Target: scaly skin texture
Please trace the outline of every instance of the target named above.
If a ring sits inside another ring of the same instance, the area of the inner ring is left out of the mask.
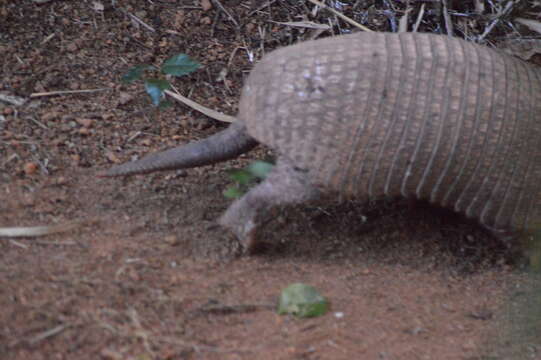
[[[180,147],[175,148],[162,152],[149,155],[137,161],[127,163],[115,166],[100,175],[102,177],[126,176],[129,175],[149,173],[158,171],[189,168],[212,164],[234,158],[254,148],[257,144],[255,140],[246,134],[245,129],[242,123],[235,123],[225,130],[218,133],[208,138]]]
[[[535,229],[540,220],[541,178],[541,70],[526,63],[488,48],[445,36],[411,33],[392,34],[376,33],[359,33],[307,42],[277,50],[264,57],[255,67],[246,82],[240,102],[236,135],[250,146],[237,146],[225,156],[194,155],[185,148],[175,149],[165,156],[170,168],[188,167],[223,160],[252,146],[254,140],[272,147],[278,154],[278,163],[268,179],[233,204],[219,221],[234,231],[248,249],[254,248],[256,229],[267,220],[271,211],[279,205],[308,201],[329,193],[336,193],[342,198],[372,199],[385,196],[425,199],[436,205],[447,207],[474,219],[498,234],[512,234]],[[150,159],[144,168],[155,170]],[[194,161],[198,156],[205,157],[205,162]],[[222,142],[226,137],[214,136]]]

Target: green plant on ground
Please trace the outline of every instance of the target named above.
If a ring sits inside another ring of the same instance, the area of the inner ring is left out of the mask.
[[[224,191],[224,196],[228,198],[239,198],[253,186],[265,178],[274,166],[273,164],[265,161],[254,161],[246,167],[242,169],[234,169],[229,171],[230,177],[236,183]]]
[[[142,79],[144,82],[145,90],[149,95],[154,105],[162,107],[170,105],[170,103],[163,100],[164,96],[164,91],[171,88],[171,85],[167,79],[163,77],[154,77],[148,78],[144,76],[146,71],[151,71],[158,73],[180,77],[191,73],[201,67],[199,63],[190,58],[188,55],[180,53],[180,54],[175,55],[165,61],[160,68],[158,68],[152,65],[144,64],[132,67],[121,79],[123,83],[130,83]]]
[[[304,318],[322,316],[328,311],[329,303],[313,286],[301,283],[295,283],[290,285],[282,291],[280,298],[278,309],[278,314],[282,315],[287,314],[291,314],[298,317]]]

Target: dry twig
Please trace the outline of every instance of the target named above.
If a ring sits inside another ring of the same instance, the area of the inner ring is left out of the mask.
[[[170,96],[190,107],[200,112],[209,117],[219,121],[231,123],[237,120],[236,118],[216,111],[209,108],[203,106],[181,95],[177,91],[176,93],[169,90],[165,90],[165,93]]]
[[[220,2],[219,0],[212,0],[212,3],[218,8],[225,13],[232,23],[237,27],[239,27],[239,26],[238,22],[235,19],[225,8]]]
[[[478,38],[477,41],[480,42],[484,40],[485,38],[494,28],[501,20],[503,17],[510,13],[511,10],[514,4],[515,4],[514,1],[509,1],[507,3],[502,11],[501,10],[495,19],[494,19],[484,31]]]
[[[110,88],[100,88],[96,89],[93,89],[75,90],[53,91],[49,92],[31,93],[30,98],[43,97],[60,95],[69,94],[73,94],[90,93],[102,91],[111,90]]]
[[[39,237],[73,230],[84,225],[98,223],[100,219],[92,219],[92,220],[67,223],[63,224],[46,226],[24,227],[0,227],[0,237],[12,238],[15,237]]]
[[[0,237],[39,237],[67,231],[71,230],[75,228],[81,224],[74,223],[69,224],[65,224],[49,226],[23,227],[6,227],[0,228]]]
[[[34,345],[46,339],[54,336],[57,335],[63,331],[69,326],[67,325],[62,324],[55,327],[46,331],[45,331],[29,340],[28,341],[29,345]]]
[[[144,22],[138,17],[119,7],[118,9],[122,12],[129,17],[136,23],[143,26],[143,27],[152,32],[156,32],[156,30],[152,27]]]
[[[454,32],[453,29],[453,24],[448,11],[447,0],[442,0],[443,15],[445,24],[446,30],[448,36],[452,36]]]
[[[425,4],[423,3],[420,8],[417,18],[417,19],[413,27],[412,32],[417,32],[423,17],[425,12]]]
[[[362,30],[368,32],[372,32],[372,30],[357,22],[344,15],[333,9],[329,7],[325,4],[317,0],[308,0],[312,3],[322,8],[324,8],[329,11],[343,20],[356,27],[357,27]]]

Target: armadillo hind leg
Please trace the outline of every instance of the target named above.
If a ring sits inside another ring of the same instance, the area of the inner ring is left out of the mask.
[[[257,244],[257,230],[271,219],[274,211],[281,206],[298,204],[318,199],[319,191],[311,185],[307,173],[294,167],[289,161],[283,158],[279,158],[275,166],[264,181],[253,188],[229,207],[219,220],[219,224],[233,232],[237,237],[246,253],[253,252]]]

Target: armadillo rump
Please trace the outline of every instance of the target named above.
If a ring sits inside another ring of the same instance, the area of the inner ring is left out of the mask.
[[[446,36],[411,33],[392,34],[378,33],[357,33],[288,46],[268,54],[254,68],[244,85],[236,122],[225,130],[203,140],[111,168],[104,176],[117,176],[200,166],[234,158],[261,143],[275,150],[277,155],[276,165],[265,180],[233,203],[219,220],[221,225],[233,231],[248,252],[257,242],[256,231],[269,219],[273,209],[283,205],[302,203],[332,196],[365,200],[383,197],[402,197],[424,199],[435,205],[449,208],[475,220],[499,236],[513,237],[537,230],[540,219],[541,177],[541,69],[489,48]]]

